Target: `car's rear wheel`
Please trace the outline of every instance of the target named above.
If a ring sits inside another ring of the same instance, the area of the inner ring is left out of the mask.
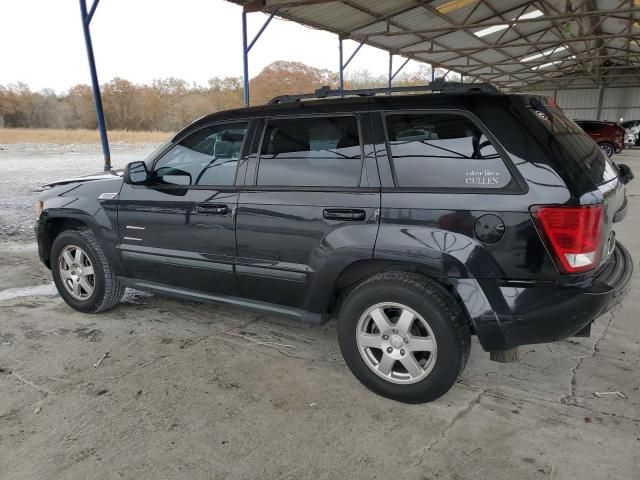
[[[67,304],[79,311],[91,313],[97,313],[111,308],[119,302],[123,295],[125,289],[118,280],[94,234],[89,229],[65,230],[57,236],[52,245],[51,254],[51,266],[53,278],[58,291]]]
[[[467,320],[459,305],[444,287],[436,282],[418,275],[402,272],[386,272],[372,277],[355,288],[346,299],[340,311],[338,329],[340,346],[346,362],[353,373],[366,387],[383,396],[406,403],[418,403],[432,401],[444,394],[451,388],[461,373],[468,358],[470,347],[470,334]]]
[[[608,142],[601,142],[598,144],[601,150],[609,157],[610,157],[615,153],[615,149],[614,145]]]

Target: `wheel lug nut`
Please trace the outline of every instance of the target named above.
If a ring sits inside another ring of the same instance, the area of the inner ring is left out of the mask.
[[[393,329],[393,333],[396,334],[398,333],[398,330],[397,329]]]
[[[405,355],[405,350],[403,349],[401,349],[400,352],[401,355]]]
[[[383,334],[383,339],[386,340],[388,340],[389,336],[385,334],[384,336]]]
[[[393,352],[393,348],[392,347],[388,347],[387,349],[387,353],[389,353],[389,354]]]
[[[404,338],[404,343],[408,344],[409,343],[409,339],[408,338]]]

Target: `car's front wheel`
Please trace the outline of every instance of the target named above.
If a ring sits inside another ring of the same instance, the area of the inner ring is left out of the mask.
[[[97,313],[112,308],[119,302],[123,295],[125,289],[120,283],[112,269],[104,252],[93,233],[89,229],[65,230],[57,236],[52,245],[51,254],[51,268],[54,281],[58,291],[67,304],[80,312]]]
[[[418,275],[402,272],[387,272],[373,276],[355,288],[348,296],[340,311],[338,327],[340,347],[346,362],[353,373],[366,387],[383,396],[406,403],[420,403],[435,400],[451,388],[461,373],[469,356],[470,344],[470,334],[468,322],[459,305],[444,287],[437,282]]]

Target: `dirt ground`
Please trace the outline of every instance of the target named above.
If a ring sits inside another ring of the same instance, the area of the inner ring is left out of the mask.
[[[48,270],[39,263],[31,234],[33,189],[48,179],[99,170],[98,149],[70,152],[57,147],[14,146],[0,150],[0,325],[0,480],[73,479],[425,479],[640,479],[640,281],[637,273],[640,256],[640,177],[629,186],[630,213],[616,233],[637,261],[632,290],[621,307],[597,320],[590,338],[577,338],[553,344],[523,347],[520,363],[493,364],[474,339],[471,358],[461,380],[446,396],[431,404],[410,406],[379,398],[360,385],[346,368],[338,348],[334,321],[319,328],[219,305],[198,305],[130,291],[122,304],[110,312],[93,316],[71,311],[55,293]],[[151,146],[131,148],[115,148],[116,165],[145,156]],[[640,173],[640,149],[615,156]],[[598,397],[594,392],[622,392]]]

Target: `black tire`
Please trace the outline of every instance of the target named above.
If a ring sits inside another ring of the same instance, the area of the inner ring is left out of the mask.
[[[344,358],[352,373],[369,389],[382,396],[405,403],[421,403],[433,401],[447,392],[455,383],[465,367],[470,351],[470,331],[467,319],[459,304],[441,284],[419,275],[405,272],[386,272],[372,276],[353,289],[346,299],[339,313],[338,330],[339,343]],[[414,383],[398,384],[385,379],[373,372],[360,353],[356,339],[360,317],[371,307],[382,302],[392,302],[404,305],[418,313],[429,325],[434,335],[437,345],[437,354],[433,368],[425,378]]]
[[[608,157],[612,157],[612,156],[615,152],[615,146],[609,142],[602,142],[598,143],[598,145],[601,149]]]
[[[87,313],[97,313],[111,309],[118,304],[124,294],[125,288],[119,281],[110,265],[102,248],[91,230],[87,229],[68,230],[61,232],[53,242],[51,252],[51,267],[53,279],[58,291],[67,304],[76,310]],[[58,267],[59,259],[61,253],[67,245],[74,245],[80,247],[89,258],[94,268],[95,287],[92,294],[86,300],[78,300],[71,296],[64,286]]]

